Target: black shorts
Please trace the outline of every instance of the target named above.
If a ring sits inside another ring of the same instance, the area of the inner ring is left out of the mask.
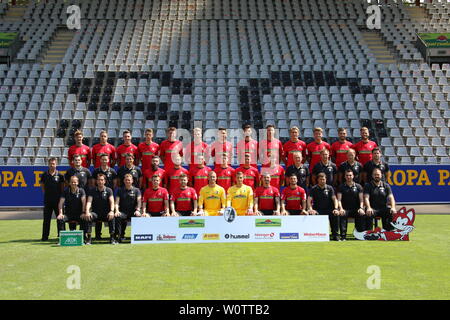
[[[161,217],[163,213],[161,212],[148,212],[146,213],[153,217]]]
[[[319,215],[332,215],[333,209],[328,209],[330,210],[315,210],[317,211]]]
[[[182,216],[190,216],[192,215],[192,211],[176,211]]]
[[[302,210],[288,210],[290,209],[286,210],[289,212],[289,215],[301,215]]]
[[[260,211],[264,214],[262,215],[271,215],[275,214],[272,212],[275,210],[258,210]]]

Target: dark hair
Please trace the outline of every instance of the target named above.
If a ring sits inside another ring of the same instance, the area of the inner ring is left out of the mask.
[[[372,152],[373,153],[377,151],[379,151],[381,154],[381,152],[380,148],[377,147],[373,149]]]

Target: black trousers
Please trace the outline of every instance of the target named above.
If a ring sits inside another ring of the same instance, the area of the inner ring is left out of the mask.
[[[120,216],[115,218],[115,234],[123,238],[125,235],[125,233],[128,221],[130,220],[133,215],[133,213],[120,212]]]
[[[190,216],[192,215],[192,211],[176,211],[182,216]]]
[[[99,238],[100,238],[102,233],[101,234],[102,230],[102,224],[103,226],[102,222],[96,222],[95,227],[95,236]]]
[[[358,214],[358,209],[350,209],[348,210],[344,209],[345,211],[345,216],[340,216],[340,232],[341,236],[346,235],[347,231],[347,230],[348,217],[353,217],[355,221],[355,227],[358,232],[361,232],[372,229],[372,218],[367,216],[366,215],[362,216]]]
[[[271,215],[275,214],[272,212],[275,210],[258,210],[260,211],[264,214],[262,215]]]
[[[340,226],[342,226],[344,222],[340,221],[343,220],[340,216],[333,215],[332,211],[334,211],[331,209],[329,210],[316,210],[319,214],[320,215],[328,215],[331,229],[331,233],[333,237],[337,236],[339,232]],[[341,230],[342,232],[342,227]]]
[[[66,227],[65,225],[68,221],[69,225],[69,230],[71,231],[76,230],[76,227],[78,223],[80,227],[80,230],[84,231],[84,234],[86,234],[88,226],[87,222],[81,219],[80,216],[68,215],[64,215],[62,220],[58,220],[58,229],[62,231],[66,231]]]
[[[393,230],[393,226],[391,225],[392,219],[392,214],[390,213],[390,209],[392,208],[386,207],[382,208],[373,208],[374,212],[374,216],[372,217],[371,218],[371,224],[373,221],[374,217],[381,217],[383,229],[387,230],[385,231],[389,231]]]
[[[87,233],[91,233],[92,231],[92,226],[94,223],[101,222],[107,222],[109,227],[109,231],[110,235],[114,235],[115,234],[116,220],[115,216],[112,220],[108,220],[107,213],[99,213],[91,212],[92,218],[92,220],[87,222]]]
[[[48,203],[44,203],[43,218],[42,235],[42,239],[46,240],[49,237],[52,215],[54,213],[56,218],[58,215],[58,201],[56,202]],[[59,234],[60,228],[59,230],[59,225],[57,222],[57,233],[59,238]]]

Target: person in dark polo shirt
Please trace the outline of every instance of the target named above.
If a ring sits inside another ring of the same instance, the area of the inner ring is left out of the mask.
[[[139,188],[141,188],[142,184],[142,172],[140,168],[134,165],[134,156],[131,154],[127,154],[125,158],[125,165],[119,168],[117,173],[119,182],[118,185],[121,187],[125,186],[124,185],[123,179],[125,175],[126,174],[131,174],[133,177],[133,186]]]
[[[355,150],[351,149],[349,149],[347,153],[347,161],[341,163],[339,167],[338,174],[338,183],[341,184],[345,182],[345,172],[350,169],[353,173],[354,178],[353,178],[356,183],[361,183],[361,176],[363,172],[363,168],[361,164],[357,161],[356,160],[356,154]]]
[[[89,180],[91,177],[91,172],[86,168],[81,166],[82,160],[80,155],[74,155],[73,157],[73,161],[74,167],[69,168],[66,172],[65,176],[65,180],[68,186],[70,182],[70,178],[74,175],[78,177],[79,181],[78,187],[83,189],[87,192],[90,186],[89,184]]]
[[[119,243],[123,241],[127,225],[127,221],[131,219],[131,217],[141,217],[141,204],[142,198],[141,193],[139,189],[133,186],[133,176],[130,174],[125,174],[124,179],[124,186],[118,189],[115,200],[115,211],[116,223],[115,238]]]
[[[387,181],[389,180],[391,172],[388,163],[387,163],[381,159],[382,153],[381,155],[381,150],[378,148],[374,148],[372,151],[372,160],[368,161],[364,166],[363,172],[362,176],[363,182],[370,182],[374,179],[372,178],[373,170],[376,168],[380,169],[382,173],[382,181],[386,182]]]
[[[117,185],[117,174],[115,170],[108,165],[110,159],[108,154],[104,154],[100,156],[100,160],[101,166],[93,170],[92,176],[92,180],[96,181],[99,173],[104,174],[106,178],[106,186],[114,191]],[[97,222],[95,225],[95,240],[101,240],[102,222]],[[92,186],[95,182],[91,184]]]
[[[310,178],[309,166],[308,165],[303,163],[302,153],[299,151],[297,151],[293,153],[294,164],[288,167],[287,167],[285,175],[286,179],[286,186],[289,186],[289,177],[294,173],[297,177],[297,185],[301,187],[306,191],[308,191],[309,182]]]
[[[337,194],[337,198],[339,203],[340,219],[340,228],[341,240],[345,241],[347,232],[347,224],[349,216],[355,218],[355,226],[357,231],[360,232],[367,230],[370,220],[364,211],[363,192],[362,186],[354,181],[354,175],[352,170],[348,169],[345,173],[345,182],[338,187]]]
[[[396,212],[396,204],[390,185],[383,181],[382,180],[382,173],[380,169],[374,168],[372,175],[373,180],[369,183],[366,183],[364,187],[364,201],[366,208],[366,214],[371,217],[381,217],[382,221],[383,229],[390,231],[394,228],[391,224],[392,217]]]
[[[42,236],[41,241],[47,241],[49,236],[50,231],[50,227],[52,215],[54,213],[56,218],[58,215],[58,206],[61,195],[64,189],[64,176],[56,169],[57,165],[57,159],[53,157],[48,159],[48,170],[41,175],[40,182],[44,196],[44,203]],[[59,228],[57,227],[58,238],[59,236]]]
[[[58,207],[58,214],[57,218],[59,226],[59,230],[65,230],[65,223],[69,222],[69,230],[75,230],[77,222],[80,226],[80,229],[84,231],[84,234],[86,234],[87,223],[81,218],[85,211],[86,198],[86,194],[84,190],[78,186],[79,182],[78,176],[73,175],[69,181],[70,185],[64,191],[61,196]]]
[[[337,173],[337,169],[335,164],[330,161],[330,157],[329,155],[330,153],[328,149],[325,148],[320,151],[321,161],[316,164],[312,170],[312,181],[314,186],[317,182],[317,175],[322,172],[325,173],[326,177],[326,181],[328,185],[335,186],[337,183],[336,175]]]
[[[97,221],[108,222],[110,235],[110,244],[117,244],[114,236],[115,234],[115,225],[114,202],[113,191],[109,188],[105,186],[106,182],[106,176],[98,173],[96,182],[97,186],[91,190],[88,194],[86,205],[86,213],[82,217],[87,223],[86,244],[91,244],[91,234],[92,224]]]
[[[311,215],[328,215],[331,227],[332,240],[337,241],[339,240],[338,234],[339,222],[339,217],[338,202],[336,197],[332,186],[326,184],[326,174],[322,172],[317,175],[317,185],[313,186],[310,191],[307,201],[308,209],[308,213]]]

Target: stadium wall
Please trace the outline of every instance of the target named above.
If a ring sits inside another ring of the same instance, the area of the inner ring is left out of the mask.
[[[400,203],[450,203],[450,165],[391,165],[391,178],[389,182],[392,187],[396,201]],[[43,197],[39,182],[40,175],[49,168],[43,166],[0,166],[0,207],[39,207],[43,206]],[[59,167],[59,171],[65,173],[68,167]]]

